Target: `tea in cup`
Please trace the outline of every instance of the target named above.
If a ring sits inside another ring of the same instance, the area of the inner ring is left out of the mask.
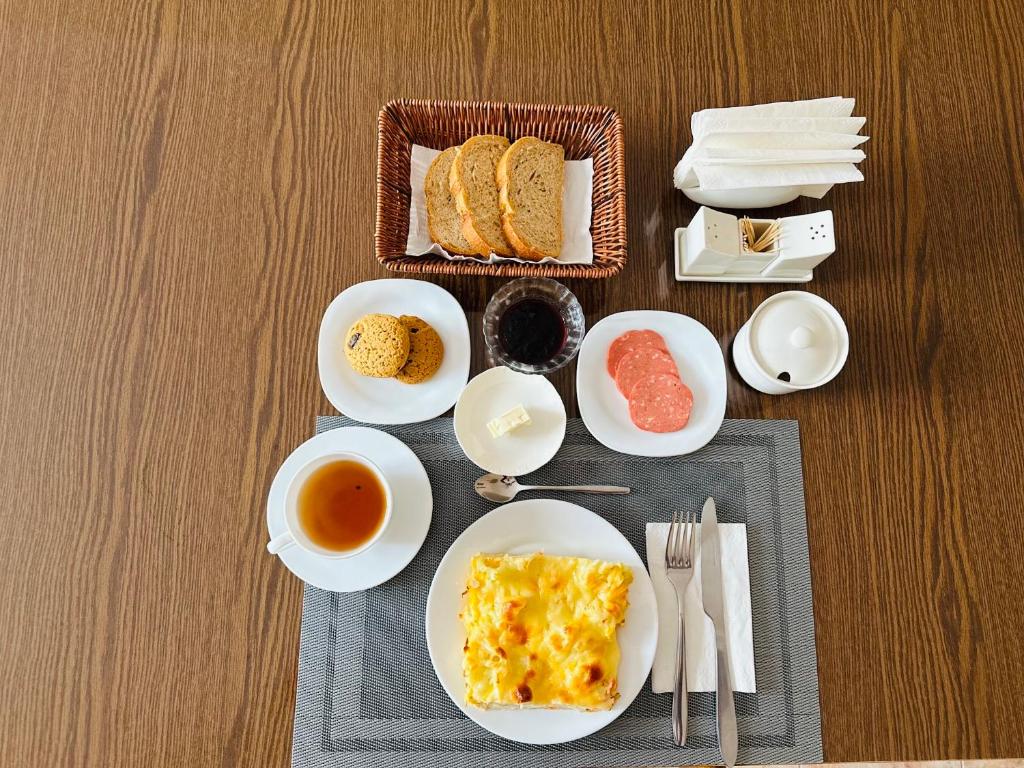
[[[390,485],[378,467],[365,457],[354,453],[334,453],[316,458],[298,471],[288,487],[285,504],[285,519],[287,530],[270,541],[267,546],[269,553],[276,554],[295,545],[314,554],[330,558],[350,557],[369,548],[381,537],[390,521],[393,503]]]

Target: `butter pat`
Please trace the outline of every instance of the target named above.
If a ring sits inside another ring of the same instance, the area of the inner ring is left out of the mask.
[[[531,419],[528,413],[521,403],[502,415],[488,422],[487,427],[493,438],[498,438],[520,427],[531,423]]]

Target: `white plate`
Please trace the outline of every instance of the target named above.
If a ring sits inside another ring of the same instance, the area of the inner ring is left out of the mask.
[[[455,704],[471,719],[495,735],[518,742],[534,744],[552,744],[574,740],[590,734],[612,722],[626,710],[644,684],[652,667],[658,631],[658,619],[653,586],[640,556],[616,528],[588,509],[563,501],[540,499],[509,503],[493,510],[468,527],[453,543],[437,568],[427,599],[426,620],[427,645],[438,679]],[[618,672],[620,698],[611,710],[598,712],[533,709],[484,710],[467,706],[461,662],[465,633],[458,615],[470,560],[477,553],[527,554],[540,551],[552,555],[578,556],[628,564],[632,568],[634,579],[629,592],[629,606],[624,624],[617,633],[622,655]]]
[[[402,424],[423,421],[440,415],[453,406],[468,378],[470,362],[470,340],[466,316],[456,299],[444,289],[432,283],[411,279],[383,279],[358,283],[345,290],[332,301],[322,318],[318,346],[318,365],[321,384],[326,397],[338,411],[358,421],[380,424]],[[354,321],[369,313],[418,316],[431,325],[439,334],[444,344],[444,356],[441,368],[428,380],[414,386],[394,380],[363,376],[352,369],[344,354],[345,334]]]
[[[486,471],[506,475],[524,475],[541,467],[553,458],[564,440],[566,425],[565,406],[553,385],[544,376],[519,373],[502,365],[479,374],[466,386],[459,398],[454,412],[454,429],[458,442],[469,459]],[[521,403],[531,417],[531,422],[497,438],[493,438],[486,425],[489,421],[504,414]]]
[[[578,356],[576,385],[578,406],[585,425],[596,439],[610,449],[632,455],[658,457],[692,453],[707,444],[720,429],[725,413],[727,389],[725,361],[717,340],[705,326],[690,317],[672,312],[641,310],[618,313],[604,318],[591,328],[584,339]],[[608,349],[613,340],[627,330],[650,329],[661,334],[676,363],[682,380],[693,392],[693,408],[687,425],[677,432],[665,433],[646,432],[633,424],[629,416],[627,401],[619,392],[606,367]]]
[[[349,451],[364,455],[379,467],[391,486],[394,504],[391,521],[381,538],[365,551],[346,559],[329,559],[306,551],[297,545],[284,550],[278,555],[291,572],[304,581],[322,589],[339,592],[352,592],[367,589],[388,580],[405,568],[419,550],[426,536],[432,518],[432,492],[427,474],[415,454],[397,438],[375,429],[364,427],[346,427],[327,431],[308,440],[293,451],[280,467],[268,493],[267,522],[270,539],[285,531],[285,498],[289,483],[300,468],[319,456],[340,451]]]

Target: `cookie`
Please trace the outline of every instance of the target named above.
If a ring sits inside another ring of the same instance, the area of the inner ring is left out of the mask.
[[[344,344],[345,355],[353,369],[366,376],[385,378],[394,376],[405,364],[409,356],[410,338],[405,326],[394,316],[382,314],[368,314],[353,323],[346,334]]]
[[[438,333],[426,322],[415,316],[402,315],[399,320],[408,331],[410,342],[408,361],[395,376],[396,379],[408,384],[416,384],[428,380],[440,367],[444,353],[444,345]]]

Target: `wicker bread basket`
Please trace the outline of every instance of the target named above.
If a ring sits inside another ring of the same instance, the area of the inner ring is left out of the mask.
[[[375,247],[377,259],[387,268],[396,271],[441,274],[463,274],[514,277],[529,276],[559,278],[603,278],[618,274],[626,260],[626,201],[623,132],[621,119],[612,108],[587,105],[542,105],[444,101],[400,100],[387,103],[378,116],[378,160]],[[593,157],[594,167],[591,230],[594,253],[593,264],[573,264],[504,262],[489,264],[473,261],[452,261],[433,254],[419,256],[406,254],[411,193],[409,181],[411,148],[414,143],[439,150],[462,143],[473,135],[488,133],[502,135],[513,141],[524,136],[533,136],[563,145],[567,161]]]

